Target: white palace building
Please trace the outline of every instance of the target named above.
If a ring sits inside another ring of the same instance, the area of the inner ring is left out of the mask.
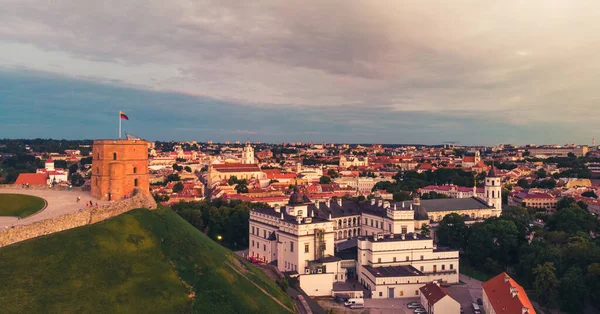
[[[312,201],[302,192],[294,191],[286,205],[251,210],[249,224],[249,256],[259,260],[277,265],[279,270],[298,278],[301,288],[310,296],[332,296],[339,294],[363,296],[363,290],[373,298],[419,297],[419,288],[430,282],[459,283],[459,252],[436,247],[431,237],[422,235],[420,230],[423,224],[439,220],[439,213],[454,212],[478,219],[501,215],[497,199],[501,199],[499,182],[492,169],[486,180],[486,194],[491,196],[486,199],[477,197],[458,199],[426,200],[416,199],[404,202],[391,202],[375,199],[358,204],[354,201],[337,199],[324,202]]]

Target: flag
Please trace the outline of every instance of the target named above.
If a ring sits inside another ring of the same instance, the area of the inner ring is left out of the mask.
[[[122,119],[129,120],[128,116],[122,111],[120,111],[120,118]]]

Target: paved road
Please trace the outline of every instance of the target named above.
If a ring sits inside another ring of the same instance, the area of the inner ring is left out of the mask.
[[[413,310],[407,308],[407,304],[410,302],[420,302],[420,298],[398,298],[396,299],[365,299],[365,308],[369,309],[369,314],[390,314],[394,313],[407,314],[413,314]]]
[[[477,298],[482,298],[482,282],[462,274],[460,274],[460,280],[465,283],[473,299],[473,300],[477,300]]]
[[[36,196],[40,197],[46,200],[48,204],[44,210],[28,217],[21,219],[14,217],[0,217],[0,229],[9,228],[7,227],[29,224],[33,222],[56,217],[76,212],[80,209],[85,209],[86,202],[93,201],[93,204],[104,205],[110,202],[96,200],[90,196],[89,192],[71,191],[38,190],[28,189],[20,189],[16,190],[10,189],[0,189],[0,194],[22,194]],[[81,195],[81,201],[77,203],[77,197]]]

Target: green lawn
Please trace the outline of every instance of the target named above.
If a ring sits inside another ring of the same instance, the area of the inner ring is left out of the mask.
[[[460,273],[467,276],[478,280],[484,282],[490,279],[494,276],[487,273],[486,272],[475,269],[471,266],[466,258],[467,257],[461,257],[459,261],[459,265]]]
[[[37,197],[28,195],[16,194],[0,194],[0,216],[13,216],[23,218],[33,214],[37,212],[42,209],[45,205],[44,199]]]
[[[160,208],[155,211],[138,209],[98,224],[78,228],[20,243],[0,249],[0,304],[2,313],[291,313],[251,283],[254,282],[289,308],[293,309],[292,300],[259,269],[238,258],[235,254],[215,243],[168,208]],[[232,266],[241,271],[244,276],[232,271]]]

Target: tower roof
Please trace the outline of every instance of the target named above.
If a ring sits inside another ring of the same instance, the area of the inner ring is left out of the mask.
[[[487,177],[497,177],[496,170],[493,163],[492,164],[492,165],[487,175]]]
[[[302,192],[298,191],[296,187],[295,190],[290,196],[288,204],[291,205],[298,205],[302,204],[311,203],[311,202],[307,195]]]

